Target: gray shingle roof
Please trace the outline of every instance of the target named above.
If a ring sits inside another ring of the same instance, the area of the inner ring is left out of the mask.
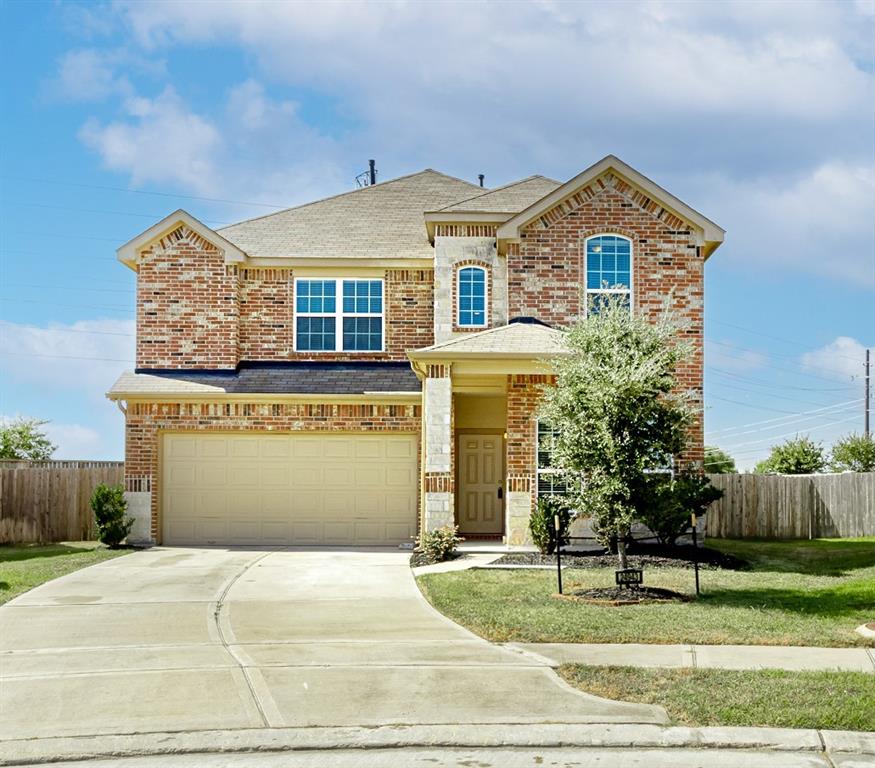
[[[428,169],[418,173],[225,227],[216,231],[252,257],[376,258],[432,258],[433,252],[429,244],[423,216],[425,211],[438,209],[482,191],[477,185]]]
[[[561,186],[561,182],[538,175],[534,175],[520,180],[482,193],[461,201],[452,204],[440,209],[441,213],[456,212],[518,213],[532,204]]]
[[[375,393],[419,392],[422,386],[407,362],[356,362],[344,363],[302,362],[289,364],[244,367],[236,372],[199,372],[183,371],[144,373],[126,372],[121,375],[107,395],[114,399],[139,396],[192,396],[234,394],[296,394],[313,395],[328,394],[337,395]]]

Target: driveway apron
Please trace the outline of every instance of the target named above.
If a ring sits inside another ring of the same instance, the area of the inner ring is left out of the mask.
[[[564,684],[542,659],[489,644],[441,616],[422,597],[407,566],[408,554],[390,549],[185,549],[153,548],[84,569],[39,587],[0,608],[0,739],[244,728],[406,724],[667,722],[661,708],[619,703],[579,693]]]

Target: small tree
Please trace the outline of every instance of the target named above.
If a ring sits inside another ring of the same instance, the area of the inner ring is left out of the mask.
[[[56,448],[51,442],[42,428],[49,421],[34,419],[19,418],[0,422],[0,459],[42,461],[50,459]]]
[[[574,508],[592,517],[593,525],[603,543],[616,539],[621,568],[627,568],[625,542],[634,521],[642,516],[642,498],[636,491],[644,486],[649,473],[683,451],[694,413],[685,396],[677,392],[676,369],[688,352],[668,314],[653,322],[638,314],[632,314],[621,298],[607,298],[584,320],[571,329],[566,337],[570,355],[555,358],[556,386],[546,388],[540,413],[556,430],[554,462],[565,473]]]
[[[689,468],[677,473],[674,477],[664,474],[654,474],[647,477],[645,484],[640,490],[637,505],[643,509],[640,519],[654,534],[662,545],[672,545],[687,529],[691,522],[691,514],[702,516],[710,505],[725,494],[722,490],[714,487],[708,478],[693,468]]]
[[[734,459],[730,454],[716,446],[705,446],[705,454],[704,469],[706,473],[717,474],[736,473],[737,469]]]
[[[124,497],[124,489],[122,485],[109,486],[105,484],[100,484],[94,489],[91,499],[91,507],[94,513],[98,531],[99,540],[111,548],[117,548],[130,532],[134,523],[133,518],[126,516],[127,502]]]
[[[831,468],[837,472],[851,471],[858,472],[875,472],[875,439],[870,435],[850,434],[837,441],[832,449]]]
[[[753,473],[762,474],[811,474],[823,471],[826,465],[826,461],[822,445],[814,442],[807,437],[798,437],[786,440],[783,444],[772,447],[769,457],[756,465]]]

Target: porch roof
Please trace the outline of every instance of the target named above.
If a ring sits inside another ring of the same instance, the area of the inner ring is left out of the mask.
[[[541,360],[568,353],[564,332],[535,321],[521,321],[512,321],[507,325],[459,337],[437,344],[410,352],[409,357],[413,360],[437,359],[442,360],[484,358]]]

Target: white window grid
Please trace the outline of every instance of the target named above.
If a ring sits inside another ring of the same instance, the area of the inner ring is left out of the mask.
[[[634,256],[633,244],[630,238],[614,232],[602,232],[585,239],[583,249],[583,273],[585,304],[585,315],[590,314],[590,298],[601,295],[627,295],[630,313],[633,309]],[[629,243],[630,264],[629,269],[629,284],[628,288],[613,287],[608,285],[593,289],[588,287],[588,281],[587,260],[590,240],[598,239],[606,236],[610,236],[622,239]]]
[[[456,325],[460,328],[487,328],[489,320],[489,287],[488,272],[483,266],[467,264],[459,266],[456,270]],[[484,318],[482,323],[461,323],[461,272],[466,269],[471,269],[479,271],[483,275],[484,293]]]
[[[385,315],[386,311],[385,282],[383,278],[357,277],[331,277],[325,278],[317,276],[295,278],[294,282],[293,313],[293,350],[298,352],[297,323],[297,317],[319,317],[335,319],[335,348],[324,350],[299,350],[314,354],[330,354],[338,352],[353,354],[366,354],[385,351],[386,327]],[[343,350],[343,318],[365,318],[382,318],[380,349],[358,350]],[[380,282],[381,312],[343,312],[343,286],[344,282]],[[335,283],[335,312],[298,312],[297,303],[299,292],[299,285],[303,282]]]

